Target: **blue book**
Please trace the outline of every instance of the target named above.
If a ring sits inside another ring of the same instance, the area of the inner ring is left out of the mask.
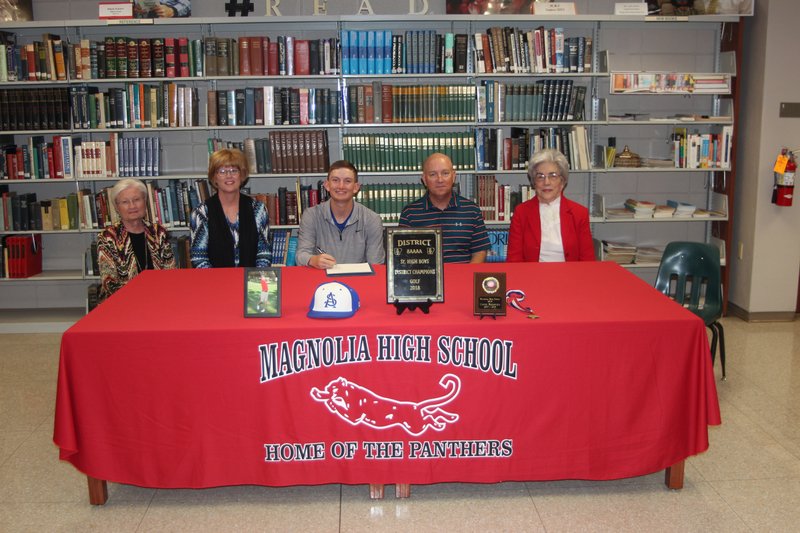
[[[391,30],[383,30],[384,38],[383,42],[384,46],[383,58],[384,60],[383,73],[388,74],[392,73],[392,60],[393,48],[392,50],[393,36]]]
[[[484,83],[486,90],[486,122],[490,123],[495,121],[495,97],[494,80],[486,80],[482,83]]]
[[[350,74],[350,56],[349,31],[345,30],[342,30],[341,35],[341,42],[342,74],[346,75]]]
[[[356,74],[368,74],[368,31],[358,31],[358,69]]]
[[[366,73],[372,75],[376,74],[376,31],[372,30],[366,32],[367,36],[367,43],[366,47],[367,51],[367,68]]]
[[[286,262],[286,266],[296,266],[296,253],[298,241],[298,237],[293,235],[289,237],[287,245]]]
[[[360,54],[359,45],[359,32],[355,30],[349,30],[349,44],[350,48],[349,61],[350,66],[349,71],[350,74],[359,74],[359,58]]]
[[[384,66],[385,62],[384,55],[385,51],[384,44],[385,32],[381,30],[378,30],[374,32],[375,34],[375,74],[384,74]]]

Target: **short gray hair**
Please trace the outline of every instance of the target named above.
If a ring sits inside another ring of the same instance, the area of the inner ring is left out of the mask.
[[[543,163],[554,163],[558,168],[563,180],[565,188],[568,182],[569,168],[569,164],[564,154],[557,149],[548,148],[539,151],[533,154],[529,160],[527,173],[530,181],[533,185],[533,179],[537,166]]]
[[[144,183],[138,179],[130,178],[126,178],[118,181],[110,190],[109,194],[111,202],[116,206],[116,198],[118,194],[127,189],[132,187],[140,191],[143,197],[147,197],[147,189]]]

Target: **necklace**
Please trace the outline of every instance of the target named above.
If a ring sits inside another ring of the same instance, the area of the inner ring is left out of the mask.
[[[145,233],[135,234],[130,233],[130,237],[136,263],[139,272],[142,272],[151,266],[151,259]],[[143,262],[140,258],[140,255],[143,255]],[[143,250],[142,254],[138,253]]]
[[[150,256],[146,241],[145,240],[144,253],[145,258],[143,267],[138,256],[135,252],[134,254],[139,272],[142,272],[150,267]]]

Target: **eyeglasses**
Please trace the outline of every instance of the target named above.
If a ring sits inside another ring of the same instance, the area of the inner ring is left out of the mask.
[[[144,203],[144,198],[140,197],[136,197],[131,199],[119,200],[116,201],[117,204],[125,207],[129,207],[140,204]]]
[[[223,176],[230,175],[235,176],[233,175],[238,175],[242,172],[239,168],[233,167],[225,167],[217,170],[216,174]]]
[[[551,181],[555,181],[561,178],[563,176],[558,172],[551,172],[546,174],[542,173],[537,173],[533,175],[533,179],[537,182],[543,183],[547,178]]]

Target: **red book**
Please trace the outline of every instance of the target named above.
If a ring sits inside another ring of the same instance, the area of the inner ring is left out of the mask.
[[[52,143],[48,143],[47,150],[46,148],[47,156],[47,160],[49,176],[53,178],[57,177],[55,172],[54,155],[54,151]]]
[[[502,164],[502,170],[511,170],[512,152],[512,143],[510,138],[503,138]]]
[[[309,124],[309,114],[308,110],[309,102],[309,92],[307,88],[300,88],[299,92],[300,106],[300,124],[305,125]],[[21,160],[21,154],[20,157]]]
[[[493,66],[493,60],[491,50],[490,39],[488,34],[482,33],[481,35],[484,52],[484,58],[486,73],[491,73],[494,71]]]
[[[64,179],[63,158],[62,145],[61,140],[61,136],[53,136],[53,158],[54,172],[51,172],[51,176],[54,176],[55,178]]]
[[[381,86],[381,94],[382,104],[381,108],[382,112],[382,123],[393,123],[393,95],[392,93],[393,89],[392,85],[385,84]]]
[[[28,74],[28,81],[37,81],[37,66],[38,60],[34,44],[30,43],[24,47],[27,60]]]
[[[255,88],[254,97],[254,116],[254,125],[264,125],[264,88]]]
[[[251,76],[250,51],[250,39],[247,37],[241,37],[238,42],[239,52],[239,75],[244,76]]]
[[[309,40],[296,39],[294,45],[294,59],[295,75],[310,75],[310,59]]]
[[[18,148],[16,152],[16,162],[15,166],[16,170],[16,175],[12,177],[19,179],[25,179],[25,171],[24,158],[22,148]]]
[[[269,75],[269,52],[270,46],[269,37],[263,36],[265,37],[260,37],[261,41],[261,63],[264,70],[264,75]]]
[[[2,202],[3,212],[3,218],[0,224],[0,229],[9,230],[11,229],[9,225],[10,200],[10,196],[8,192],[4,192],[0,198],[0,202]]]
[[[268,69],[268,75],[273,76],[279,75],[279,47],[277,42],[270,42],[269,45],[268,61],[267,65]]]
[[[5,164],[5,169],[6,179],[16,179],[16,172],[14,168],[16,161],[16,157],[12,156],[14,155],[6,151]]]
[[[262,37],[249,37],[250,67],[251,75],[260,76],[264,75],[263,49],[262,48]]]
[[[187,37],[179,37],[178,40],[179,64],[179,77],[190,77],[189,60],[189,46]]]
[[[168,37],[164,39],[165,71],[166,77],[171,78],[177,77],[176,76],[175,38]],[[188,56],[187,58],[187,67],[188,65]]]

